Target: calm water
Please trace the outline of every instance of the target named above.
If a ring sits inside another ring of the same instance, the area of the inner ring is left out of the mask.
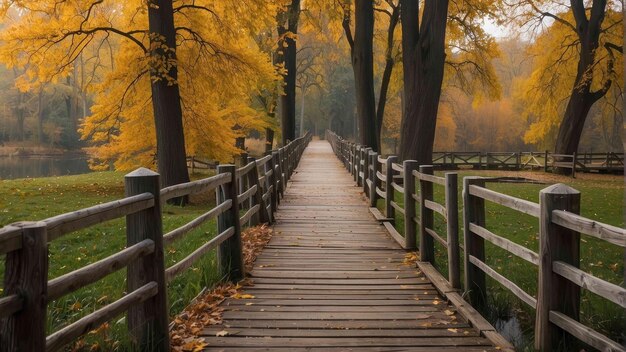
[[[72,154],[70,155],[64,155],[45,157],[36,156],[28,157],[0,157],[0,179],[5,179],[28,178],[81,174],[90,172],[87,161],[86,155]]]

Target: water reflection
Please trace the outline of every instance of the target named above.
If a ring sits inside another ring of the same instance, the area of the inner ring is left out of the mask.
[[[39,156],[17,157],[0,157],[0,179],[32,178],[39,177],[56,176],[80,174],[90,172],[88,165],[86,156],[79,154],[72,154],[70,155],[64,155],[45,157]]]

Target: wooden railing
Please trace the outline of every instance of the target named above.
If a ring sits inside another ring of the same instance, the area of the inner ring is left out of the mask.
[[[475,169],[502,169],[507,170],[542,169],[546,172],[553,172],[557,169],[567,169],[573,178],[576,172],[611,172],[624,173],[624,153],[609,152],[605,153],[591,153],[557,154],[546,151],[543,152],[434,152],[432,164],[435,168],[447,170],[469,167]]]
[[[418,166],[415,161],[406,160],[400,165],[396,156],[380,157],[370,149],[344,140],[328,130],[326,136],[336,154],[368,196],[375,218],[380,219],[396,241],[405,249],[416,249],[419,244],[420,260],[434,264],[433,239],[447,248],[448,270],[448,284],[453,288],[461,288],[459,254],[463,250],[464,276],[463,287],[474,306],[485,306],[487,293],[486,276],[491,277],[536,311],[535,348],[546,352],[555,347],[563,331],[597,349],[611,351],[626,351],[623,346],[579,322],[581,287],[610,301],[626,309],[626,289],[580,270],[580,234],[591,236],[626,249],[626,230],[579,216],[581,193],[561,183],[540,190],[539,204],[487,189],[486,183],[501,182],[502,178],[468,177],[463,178],[463,203],[464,243],[462,248],[458,240],[458,229],[457,174],[447,172],[444,177],[433,176],[433,167],[429,165]],[[539,254],[487,229],[485,205],[487,201],[536,218],[539,224]],[[539,273],[537,279],[538,295],[534,297],[485,263],[485,240],[490,243],[538,267]],[[433,230],[433,211],[445,218],[447,231],[445,239]],[[443,186],[445,190],[445,205],[433,201],[433,185]],[[403,234],[399,233],[392,224],[398,216],[404,221]],[[384,199],[385,215],[375,209],[378,199]],[[395,202],[395,192],[403,197],[404,207]]]
[[[160,175],[143,167],[125,176],[125,198],[107,203],[38,221],[20,222],[0,228],[0,255],[6,254],[4,285],[4,294],[0,301],[0,351],[55,351],[127,311],[128,332],[139,349],[153,351],[169,351],[167,296],[167,284],[190,267],[207,252],[217,248],[220,274],[223,279],[237,281],[245,276],[241,240],[241,227],[247,223],[271,222],[280,196],[312,136],[308,134],[258,160],[250,159],[248,164],[238,169],[231,165],[218,165],[218,175],[204,179],[160,189]],[[48,279],[48,243],[69,233],[125,216],[127,247],[120,252],[51,280]],[[47,304],[127,267],[127,290],[123,297],[46,336]],[[212,190],[216,191],[216,206],[183,226],[163,234],[161,209],[166,200]],[[218,235],[202,245],[185,258],[168,268],[164,264],[164,246],[180,240],[193,229],[217,217]],[[240,216],[240,205],[245,204],[245,213]]]

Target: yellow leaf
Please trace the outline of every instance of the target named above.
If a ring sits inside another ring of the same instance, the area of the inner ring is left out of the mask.
[[[229,332],[225,330],[223,330],[216,333],[217,338],[218,337],[223,337],[229,335]]]

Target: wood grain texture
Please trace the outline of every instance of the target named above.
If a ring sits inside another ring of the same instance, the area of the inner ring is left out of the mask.
[[[330,147],[324,140],[310,144],[288,183],[277,210],[272,239],[257,259],[250,273],[252,283],[242,289],[252,299],[226,299],[222,304],[224,311],[222,324],[204,329],[201,334],[208,346],[206,350],[277,350],[292,351],[317,349],[327,351],[366,350],[455,351],[493,351],[497,347],[468,321],[433,285],[415,265],[405,263],[405,252],[386,228],[371,214],[368,201],[363,194],[363,186],[357,187],[343,162],[333,155]]]

